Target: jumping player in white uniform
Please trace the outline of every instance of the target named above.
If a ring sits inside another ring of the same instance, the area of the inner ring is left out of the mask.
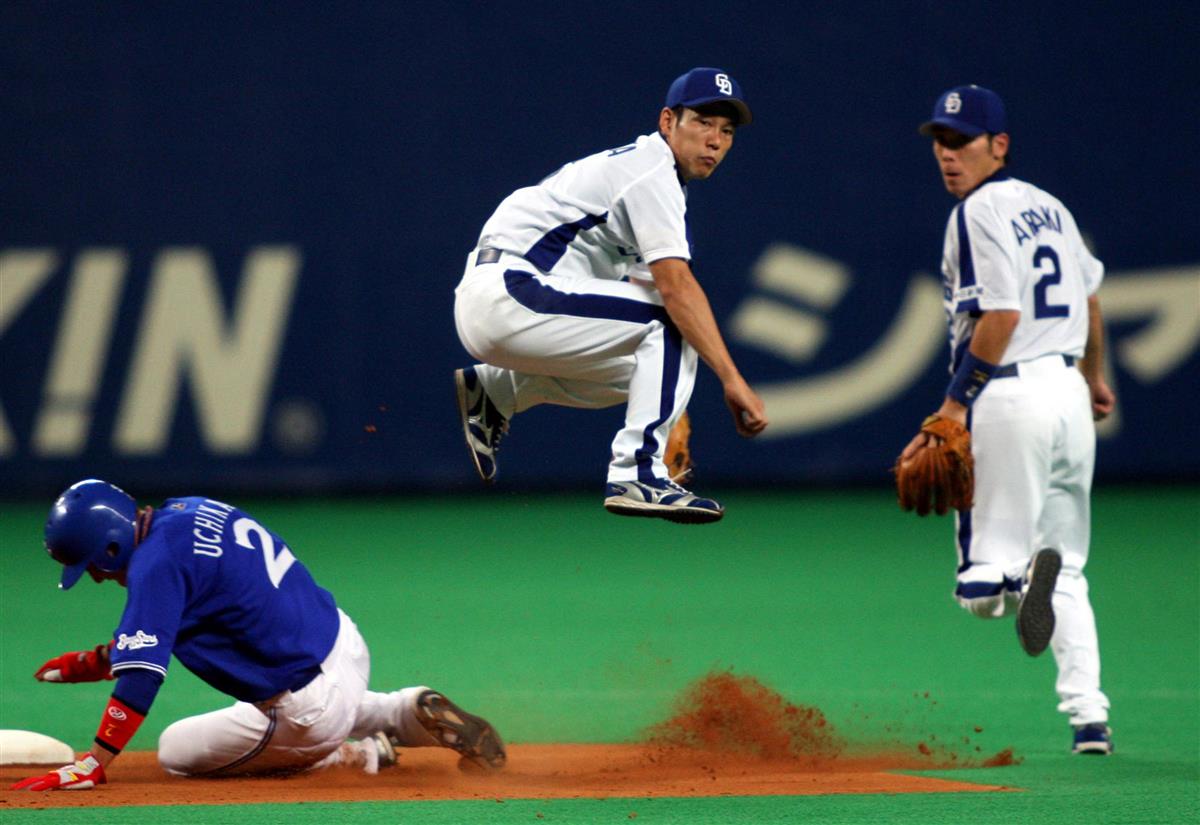
[[[1058,668],[1059,711],[1068,714],[1074,730],[1074,753],[1108,754],[1112,749],[1107,697],[1101,692],[1098,639],[1084,571],[1089,551],[1091,486],[1095,453],[1094,422],[1110,414],[1116,401],[1103,376],[1102,318],[1097,293],[1105,270],[1086,248],[1070,211],[1054,196],[1006,174],[1009,139],[1003,102],[994,92],[974,85],[954,88],[942,95],[920,131],[930,137],[946,189],[962,201],[952,212],[947,225],[942,266],[951,343],[951,381],[938,414],[969,426],[976,469],[974,507],[957,515],[958,567],[956,597],[961,606],[979,617],[994,618],[1014,613],[1020,645],[1032,656],[1051,646]],[[921,433],[904,449],[903,461],[929,438]]]
[[[687,183],[709,177],[731,147],[736,129],[752,121],[738,82],[718,68],[695,68],[676,79],[670,87],[654,134],[566,165],[535,186],[520,189],[505,199],[486,223],[456,291],[455,320],[462,345],[482,363],[455,372],[460,415],[476,469],[486,483],[496,477],[496,447],[514,415],[542,403],[595,409],[626,403],[626,422],[613,441],[604,506],[615,514],[658,517],[685,523],[712,522],[723,516],[720,503],[694,495],[669,479],[663,459],[668,432],[685,410],[692,393],[699,355],[717,374],[739,433],[750,438],[768,425],[763,404],[738,371],[724,343],[706,297],[691,270],[691,245],[685,218]]]
[[[127,588],[127,602],[113,641],[89,651],[66,653],[45,663],[34,676],[45,682],[117,681],[90,751],[73,764],[15,784],[14,790],[88,789],[106,781],[105,769],[127,744],[146,716],[166,675],[172,654],[205,682],[238,700],[234,706],[174,722],[159,737],[158,756],[162,767],[172,774],[216,776],[307,770],[346,764],[372,773],[396,761],[396,747],[444,746],[456,750],[467,763],[495,769],[505,764],[505,746],[489,723],[458,708],[443,695],[422,685],[384,694],[367,690],[370,666],[369,650],[355,625],[278,536],[238,508],[202,497],[173,498],[158,508],[138,507],[130,496],[107,482],[89,479],[69,487],[52,506],[45,528],[46,548],[64,566],[60,586],[68,590],[87,572],[97,583],[111,578]]]

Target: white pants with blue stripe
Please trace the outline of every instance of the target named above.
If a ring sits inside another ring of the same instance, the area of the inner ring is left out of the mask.
[[[496,408],[507,418],[541,403],[595,409],[626,403],[625,423],[613,441],[607,481],[620,482],[667,477],[663,458],[668,433],[689,402],[697,373],[697,354],[668,319],[659,294],[652,284],[598,279],[569,279],[541,274],[522,258],[505,254],[496,262],[474,266],[474,252],[456,292],[455,315],[457,330],[464,347],[480,362],[475,371]]]
[[[1090,495],[1095,453],[1095,434],[1087,386],[1081,374],[1056,354],[1018,364],[1019,375],[990,381],[973,406],[970,425],[976,468],[975,502],[972,510],[957,517],[959,564],[955,597],[964,608],[981,617],[996,618],[1015,612],[1025,571],[1034,552],[1047,547],[1057,549],[1064,559],[1053,597],[1056,625],[1051,645],[1058,669],[1059,711],[1069,714],[1072,724],[1107,721],[1109,701],[1100,689],[1100,662],[1097,633],[1084,572],[1090,541]]]

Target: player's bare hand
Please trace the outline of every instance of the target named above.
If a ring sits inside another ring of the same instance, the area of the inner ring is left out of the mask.
[[[65,653],[46,662],[35,672],[34,677],[40,681],[65,683],[88,682],[113,679],[109,654],[111,643],[97,646],[89,651],[78,651]]]
[[[741,377],[725,385],[724,390],[725,401],[733,416],[736,429],[742,437],[753,437],[764,431],[768,424],[764,403]]]
[[[1114,393],[1104,380],[1100,378],[1089,382],[1089,387],[1091,398],[1093,417],[1094,421],[1101,421],[1108,417],[1115,409],[1116,397]]]
[[[911,460],[921,448],[941,446],[942,440],[936,436],[920,430],[903,450],[900,455],[898,461],[902,464]],[[957,422],[966,427],[967,408],[952,398],[947,397],[934,415]]]
[[[907,463],[921,449],[927,446],[936,446],[938,439],[935,437],[923,432],[919,432],[910,441],[903,450],[899,458],[900,463]]]
[[[90,789],[107,781],[104,769],[94,755],[88,754],[71,764],[42,775],[28,778],[12,785],[9,790],[47,791],[52,790],[83,790]]]

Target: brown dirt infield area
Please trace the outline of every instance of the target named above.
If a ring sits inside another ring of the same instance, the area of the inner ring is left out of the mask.
[[[818,709],[792,704],[751,677],[716,672],[693,684],[677,703],[675,716],[648,729],[642,742],[634,744],[511,744],[507,768],[497,772],[460,771],[456,754],[443,748],[403,749],[397,765],[370,776],[346,768],[287,776],[209,779],[171,777],[161,770],[153,752],[126,752],[111,766],[110,783],[90,791],[43,793],[7,790],[13,783],[47,769],[9,765],[0,770],[0,811],[22,808],[196,804],[288,803],[306,801],[405,801],[434,800],[799,795],[995,791],[1007,788],[900,774],[893,771],[1012,764],[1011,751],[969,759],[919,743],[916,747],[874,751],[844,740]]]
[[[511,745],[507,768],[490,774],[460,772],[453,753],[439,749],[405,750],[396,766],[372,776],[344,769],[274,778],[191,779],[168,776],[160,769],[152,752],[127,752],[113,766],[109,784],[90,791],[41,793],[0,790],[0,811],[23,808],[201,804],[287,803],[325,801],[573,798],[855,794],[990,791],[997,787],[885,772],[898,767],[910,767],[885,758],[845,760],[836,765],[812,766],[792,760],[766,760],[704,752],[674,753],[667,759],[642,745],[529,745]],[[3,788],[47,769],[5,765],[0,771]]]

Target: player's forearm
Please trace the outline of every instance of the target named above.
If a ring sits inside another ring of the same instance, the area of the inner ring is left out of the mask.
[[[90,752],[102,766],[107,766],[125,747],[141,725],[162,684],[162,677],[155,672],[140,668],[126,671],[120,674],[108,705],[105,709]]]
[[[976,325],[969,348],[969,355],[956,373],[936,414],[965,424],[969,405],[984,388],[995,368],[1003,362],[1004,356],[1013,333],[1020,321],[1020,312],[1011,310],[986,311]]]
[[[1079,367],[1085,378],[1090,383],[1102,377],[1103,373],[1104,342],[1103,337],[1103,319],[1098,296],[1093,295],[1088,298],[1088,335],[1083,357],[1080,362]]]
[[[684,339],[695,348],[700,357],[714,372],[723,385],[742,378],[724,342],[707,297],[685,262],[675,259],[652,263],[651,270],[663,300],[664,308]]]
[[[1020,312],[1012,310],[992,310],[984,313],[976,325],[969,348],[970,352],[983,361],[998,365],[1003,363],[1005,354],[1012,336],[1020,320]]]

